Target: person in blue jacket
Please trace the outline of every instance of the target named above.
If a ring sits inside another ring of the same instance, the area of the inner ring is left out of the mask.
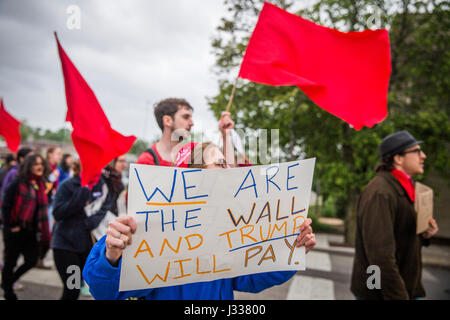
[[[256,293],[273,286],[284,283],[294,275],[297,271],[270,272],[247,275],[213,281],[192,283],[167,287],[119,292],[120,273],[122,252],[132,241],[132,235],[136,232],[137,226],[135,219],[131,216],[121,216],[109,223],[107,234],[98,241],[91,250],[83,271],[83,277],[89,286],[91,293],[95,299],[118,300],[131,298],[136,299],[169,300],[233,300],[233,290]],[[208,155],[209,159],[205,159],[207,154],[201,156],[203,164],[202,169],[228,168],[224,156],[217,147],[202,149],[209,150]],[[307,253],[315,244],[315,237],[310,226],[312,220],[308,218],[303,225],[297,238],[296,247],[305,246]],[[192,158],[196,158],[196,148],[193,149]]]

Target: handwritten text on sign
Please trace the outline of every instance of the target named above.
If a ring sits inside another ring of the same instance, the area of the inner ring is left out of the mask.
[[[305,270],[305,248],[295,248],[294,242],[307,215],[315,161],[315,158],[305,160],[269,165],[227,169],[212,169],[208,170],[150,166],[134,164],[130,166],[128,213],[136,219],[138,229],[133,237],[133,244],[123,252],[119,291],[161,287],[213,280],[263,272],[289,270]]]

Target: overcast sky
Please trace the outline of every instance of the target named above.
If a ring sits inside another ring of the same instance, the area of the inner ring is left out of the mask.
[[[168,97],[184,97],[194,106],[194,131],[217,130],[217,122],[208,108],[206,98],[218,93],[217,79],[211,70],[214,62],[211,45],[211,39],[220,20],[226,13],[222,0],[172,0],[162,1],[128,0],[103,1],[95,0],[84,1],[48,0],[0,0],[0,96],[4,98],[5,108],[20,121],[26,120],[29,125],[53,130],[64,127],[71,128],[69,124],[65,124],[66,106],[63,78],[53,31],[57,31],[61,44],[70,58],[96,95],[113,128],[125,135],[132,135],[150,140],[161,134],[153,115],[153,103]],[[80,28],[71,30],[67,27],[67,21],[74,16],[67,12],[69,5],[77,4],[81,11]]]

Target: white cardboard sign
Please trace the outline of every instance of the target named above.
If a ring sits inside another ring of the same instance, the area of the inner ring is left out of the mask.
[[[165,167],[131,164],[130,169],[128,199],[128,214],[134,217],[137,223],[137,230],[133,237],[133,243],[123,251],[119,290],[123,291],[172,286],[271,271],[305,270],[305,247],[295,248],[294,242],[307,216],[315,162],[313,158],[285,163],[227,169],[204,169]]]

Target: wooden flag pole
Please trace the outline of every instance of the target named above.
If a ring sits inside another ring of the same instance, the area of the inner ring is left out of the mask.
[[[226,112],[230,112],[230,110],[234,96],[236,87],[237,86],[238,78],[240,77],[236,77],[235,81],[234,82],[231,95],[229,100],[228,103],[226,110]]]

